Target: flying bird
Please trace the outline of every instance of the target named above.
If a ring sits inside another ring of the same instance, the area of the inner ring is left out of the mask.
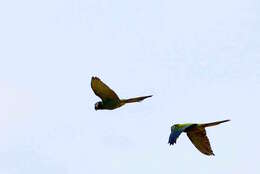
[[[139,102],[147,98],[152,97],[152,95],[145,96],[132,98],[128,99],[120,99],[116,93],[111,89],[103,82],[97,77],[92,77],[91,82],[91,87],[95,94],[103,100],[96,103],[95,104],[95,110],[104,110],[104,109],[108,110],[112,110],[120,107],[127,103],[130,103]]]
[[[212,151],[208,137],[207,137],[205,128],[208,127],[218,125],[218,124],[230,121],[231,120],[222,120],[224,121],[219,121],[215,122],[200,124],[191,123],[181,124],[176,124],[171,127],[171,134],[170,134],[168,143],[171,145],[173,145],[175,144],[177,139],[180,135],[182,132],[186,132],[190,140],[197,149],[202,153],[206,155],[214,155],[213,151]]]

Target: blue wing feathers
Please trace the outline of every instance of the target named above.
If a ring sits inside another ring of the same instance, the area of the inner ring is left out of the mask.
[[[181,133],[187,129],[188,128],[192,126],[194,124],[188,124],[186,125],[181,127],[181,129],[178,125],[178,127],[174,125],[174,126],[171,127],[171,134],[170,134],[168,143],[171,145],[175,144],[177,140]]]
[[[171,132],[168,143],[171,145],[175,144],[178,137],[179,137],[182,132],[182,130],[174,130],[176,131],[171,131]]]

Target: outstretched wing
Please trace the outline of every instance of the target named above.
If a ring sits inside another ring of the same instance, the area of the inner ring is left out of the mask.
[[[207,137],[205,128],[196,126],[187,132],[187,135],[195,147],[202,153],[206,155],[214,155],[213,151],[212,151],[208,137]]]
[[[111,89],[97,77],[92,77],[91,82],[91,87],[95,94],[103,100],[101,101],[112,100],[119,100],[119,98],[115,92]]]
[[[178,138],[182,132],[186,130],[186,128],[190,127],[192,124],[189,124],[181,126],[179,125],[173,125],[171,128],[171,133],[169,137],[168,144],[172,145],[175,144]]]

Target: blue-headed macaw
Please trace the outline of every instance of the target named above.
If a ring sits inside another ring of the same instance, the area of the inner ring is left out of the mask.
[[[142,101],[147,98],[152,97],[152,95],[138,97],[127,99],[120,99],[116,93],[111,89],[103,82],[97,77],[92,77],[91,82],[91,87],[94,92],[97,96],[101,98],[102,101],[95,103],[95,110],[99,110],[103,109],[112,110],[120,107],[126,104],[127,103],[131,103],[138,102]]]
[[[208,127],[218,125],[218,124],[230,121],[231,120],[222,120],[224,121],[219,121],[215,122],[200,124],[192,123],[180,124],[176,124],[171,127],[171,132],[168,143],[171,145],[173,145],[182,132],[186,132],[187,134],[187,135],[195,147],[202,153],[206,155],[214,155],[213,151],[212,151],[208,137],[207,137],[205,128]]]

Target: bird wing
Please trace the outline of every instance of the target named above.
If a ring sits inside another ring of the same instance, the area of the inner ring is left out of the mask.
[[[195,147],[202,153],[206,155],[214,155],[213,151],[212,151],[208,137],[207,137],[205,128],[196,126],[195,127],[188,131],[187,134],[187,135]]]
[[[185,129],[193,125],[191,124],[187,124],[189,125],[181,126],[182,127],[174,125],[171,127],[171,133],[169,137],[168,144],[172,145],[175,144],[178,138],[183,131],[185,131]]]
[[[92,77],[91,82],[91,87],[95,94],[103,100],[101,101],[112,100],[119,100],[119,98],[115,92],[111,89],[97,77]]]

